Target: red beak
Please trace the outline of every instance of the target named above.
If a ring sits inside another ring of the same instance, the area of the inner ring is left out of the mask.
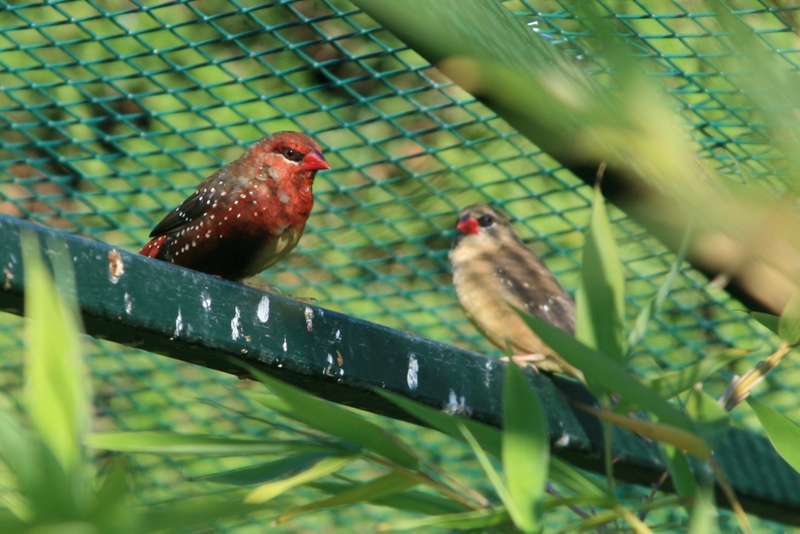
[[[301,169],[311,171],[326,170],[331,168],[329,164],[318,150],[314,150],[303,158]]]
[[[469,233],[478,235],[479,231],[479,225],[477,219],[470,215],[465,215],[460,218],[456,228],[463,233],[467,234]]]

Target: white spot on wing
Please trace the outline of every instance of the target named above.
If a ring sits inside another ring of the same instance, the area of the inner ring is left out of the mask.
[[[132,300],[130,294],[126,292],[124,295],[124,306],[126,314],[131,314],[133,305]]]
[[[305,317],[306,327],[308,332],[313,332],[313,317],[314,313],[313,309],[309,307],[305,307],[304,313]]]
[[[257,317],[262,323],[266,323],[269,319],[270,305],[269,299],[267,296],[263,296],[260,301],[257,307]]]
[[[341,336],[341,332],[338,328],[335,334],[335,341],[341,341],[342,337]]]
[[[241,315],[238,307],[235,307],[235,314],[231,322],[231,336],[233,340],[237,340],[241,335],[241,323],[240,319]]]
[[[201,293],[202,301],[202,306],[204,310],[209,311],[211,310],[212,305],[212,301],[210,297],[207,293],[203,293],[202,295]]]
[[[413,353],[409,355],[409,364],[407,374],[407,384],[410,390],[415,390],[418,386],[418,375],[419,365],[416,357]]]
[[[284,339],[282,347],[284,352],[287,352],[288,348],[287,339],[285,336]]]
[[[554,445],[558,447],[565,447],[569,444],[570,440],[569,434],[565,434],[555,442]]]

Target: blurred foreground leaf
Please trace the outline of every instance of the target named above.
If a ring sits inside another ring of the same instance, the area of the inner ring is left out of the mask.
[[[756,414],[770,441],[778,452],[796,471],[800,471],[800,447],[796,444],[800,443],[800,426],[773,408],[751,396],[746,401]]]
[[[620,363],[624,363],[623,355],[625,280],[619,253],[599,186],[595,185],[590,222],[583,251],[580,285],[576,294],[576,338],[584,344]]]
[[[509,496],[514,509],[510,511],[512,517],[521,530],[528,532],[537,532],[543,528],[543,504],[545,493],[545,485],[548,478],[549,450],[549,435],[543,407],[537,394],[533,390],[516,364],[508,364],[506,370],[503,404],[502,460]]]

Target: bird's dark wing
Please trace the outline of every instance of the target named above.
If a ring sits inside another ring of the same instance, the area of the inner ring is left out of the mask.
[[[184,227],[203,215],[210,206],[212,202],[208,184],[222,181],[225,177],[227,166],[212,175],[199,185],[196,191],[171,212],[154,228],[150,234],[150,238],[171,233]]]
[[[154,228],[150,234],[151,238],[170,233],[187,225],[202,215],[208,207],[206,200],[200,192],[196,191],[171,212]]]
[[[575,307],[574,302],[545,264],[531,253],[517,256],[507,262],[501,261],[497,263],[508,268],[500,268],[496,274],[500,279],[501,283],[507,287],[507,300],[511,305],[524,310],[537,318],[561,329],[574,336],[575,326]]]

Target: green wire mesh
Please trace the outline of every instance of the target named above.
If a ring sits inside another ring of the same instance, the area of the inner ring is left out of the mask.
[[[297,251],[262,276],[286,293],[316,298],[321,306],[442,341],[497,355],[466,321],[453,295],[446,256],[457,210],[480,200],[499,204],[514,217],[522,237],[536,248],[570,291],[574,291],[589,206],[589,188],[347,1],[129,1],[96,0],[37,3],[0,0],[0,212],[136,251],[154,225],[203,179],[266,133],[284,129],[304,130],[319,141],[333,169],[316,177],[314,211]],[[777,189],[783,185],[767,172],[783,163],[769,142],[768,127],[754,116],[755,104],[737,90],[738,73],[726,70],[721,34],[713,16],[691,1],[596,1],[602,13],[613,18],[687,123],[705,158],[721,172],[736,172],[739,165]],[[247,420],[189,400],[231,402],[230,377],[106,342],[86,340],[95,381],[99,421],[103,428],[154,429],[232,434],[256,432]],[[726,347],[760,348],[743,366],[751,366],[767,348],[762,331],[748,320],[741,306],[694,271],[686,267],[634,364],[642,369],[679,366]],[[593,52],[590,33],[571,1],[524,1],[504,4],[535,31],[604,81],[604,61]],[[611,210],[627,271],[629,319],[654,295],[675,257],[620,212]],[[796,25],[799,8],[756,0],[736,4],[735,16],[752,28],[793,69],[797,69]],[[169,459],[134,456],[143,494],[150,500],[162,500],[193,492]],[[20,384],[22,320],[0,314],[0,389],[15,392]],[[782,372],[771,375],[765,388],[770,401],[793,417],[799,416],[793,397],[798,365],[784,361]],[[723,379],[710,384],[711,393],[722,393]],[[347,525],[347,514],[329,520]]]

